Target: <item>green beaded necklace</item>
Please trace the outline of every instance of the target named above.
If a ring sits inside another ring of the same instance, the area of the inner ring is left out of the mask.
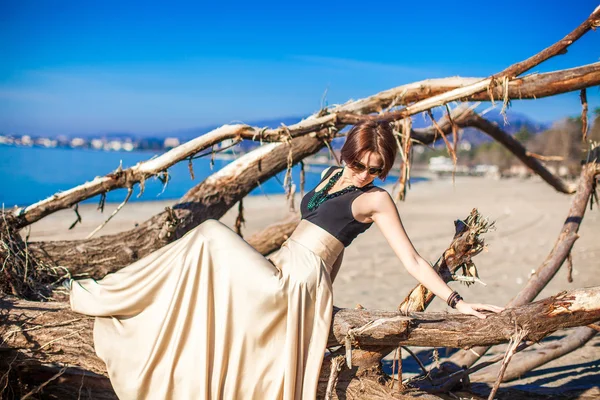
[[[329,199],[337,197],[349,192],[351,192],[359,189],[357,186],[351,185],[332,194],[326,194],[334,185],[339,179],[344,171],[343,167],[340,171],[333,175],[326,185],[319,191],[315,191],[315,192],[309,201],[307,207],[309,211],[313,211],[317,209],[322,203]]]

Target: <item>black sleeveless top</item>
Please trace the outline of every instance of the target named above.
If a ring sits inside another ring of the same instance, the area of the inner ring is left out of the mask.
[[[358,189],[327,200],[322,203],[313,211],[308,211],[308,205],[309,201],[314,194],[317,187],[335,172],[340,170],[332,167],[316,187],[307,193],[302,199],[300,208],[301,210],[301,217],[317,225],[333,235],[347,247],[359,234],[367,230],[373,224],[357,221],[353,216],[351,207],[354,200],[359,196],[375,186],[370,184]]]

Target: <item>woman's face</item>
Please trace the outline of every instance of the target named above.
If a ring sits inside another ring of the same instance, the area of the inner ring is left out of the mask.
[[[381,172],[383,167],[383,162],[381,158],[378,154],[371,152],[365,152],[356,162],[348,165],[349,177],[353,185],[360,187],[370,184]]]

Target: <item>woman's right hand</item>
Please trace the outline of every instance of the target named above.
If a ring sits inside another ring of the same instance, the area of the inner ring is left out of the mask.
[[[472,303],[468,303],[461,299],[456,305],[456,310],[462,313],[462,314],[473,315],[481,319],[485,319],[486,315],[478,311],[489,311],[497,313],[503,312],[504,308],[493,305],[486,304]]]

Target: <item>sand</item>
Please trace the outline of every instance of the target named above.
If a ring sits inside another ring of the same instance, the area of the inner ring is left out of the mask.
[[[480,276],[487,286],[478,285],[467,287],[463,285],[453,284],[467,301],[504,305],[524,286],[531,272],[539,266],[549,253],[560,231],[570,205],[571,197],[557,192],[538,178],[523,180],[494,180],[483,178],[458,177],[454,185],[450,179],[433,179],[413,185],[406,201],[399,204],[398,208],[406,229],[415,247],[426,260],[435,261],[450,242],[454,231],[453,221],[458,218],[465,218],[473,208],[478,208],[482,215],[496,221],[497,229],[485,236],[489,249],[475,258]],[[358,304],[371,309],[395,309],[416,282],[405,270],[376,226],[356,239],[346,251],[343,264],[334,286],[335,305],[342,307],[354,307]],[[584,347],[560,359],[541,367],[513,385],[528,384],[528,388],[559,387],[563,388],[590,387],[597,391],[600,380],[600,340],[598,336]],[[538,298],[547,297],[563,290],[600,285],[599,261],[600,255],[600,212],[588,208],[573,251],[573,283],[568,283],[566,265],[559,271]],[[82,239],[104,220],[117,205],[107,205],[104,215],[94,210],[96,205],[88,204],[78,207],[84,223],[69,231],[68,226],[76,219],[72,210],[60,211],[31,226],[31,240]],[[246,225],[243,231],[244,235],[249,235],[285,218],[289,213],[285,198],[280,195],[250,197],[244,201]],[[170,205],[176,201],[129,203],[100,233],[107,234],[129,229]],[[232,210],[221,219],[229,226],[233,226],[237,210]],[[436,299],[428,310],[449,310],[444,302]],[[409,373],[417,373],[416,364],[408,360],[404,370]],[[422,350],[418,355],[428,364],[430,352]]]

